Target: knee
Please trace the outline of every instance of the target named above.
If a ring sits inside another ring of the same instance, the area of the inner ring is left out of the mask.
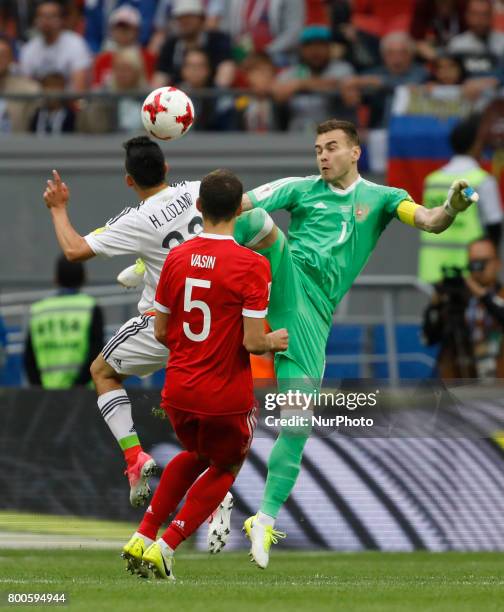
[[[100,353],[92,363],[90,367],[90,371],[92,379],[95,383],[100,380],[106,378],[106,373],[108,365]]]

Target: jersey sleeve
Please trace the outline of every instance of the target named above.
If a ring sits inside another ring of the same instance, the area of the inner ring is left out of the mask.
[[[290,177],[265,184],[247,193],[251,200],[254,207],[259,207],[269,212],[281,209],[292,210],[298,201],[300,190],[307,178],[301,177]]]
[[[255,262],[252,270],[247,271],[246,277],[243,284],[243,306],[242,315],[246,317],[255,318],[265,318],[267,314],[271,287],[271,272],[269,263],[266,258],[260,256],[259,262]]]
[[[173,256],[171,258],[169,253],[165,261],[157,286],[154,304],[154,308],[160,312],[168,314],[172,309],[171,296],[168,289],[169,285],[169,278],[171,273]]]
[[[135,208],[126,208],[117,216],[109,220],[105,226],[90,233],[84,237],[86,241],[95,254],[105,257],[113,257],[119,255],[123,255],[136,254],[140,252],[139,240],[138,219]]]
[[[388,218],[391,219],[394,217],[397,217],[397,210],[402,201],[406,201],[413,202],[413,200],[407,191],[402,189],[392,188],[387,189],[387,196],[385,200],[384,206],[384,210]]]
[[[241,214],[236,221],[234,233],[234,237],[238,244],[252,248],[264,239],[273,230],[274,226],[273,220],[267,212],[260,208],[255,208]]]

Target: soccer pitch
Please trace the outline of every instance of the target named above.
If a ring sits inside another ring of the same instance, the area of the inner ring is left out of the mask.
[[[248,561],[246,553],[224,553],[213,558],[205,554],[180,553],[175,566],[177,584],[141,580],[126,573],[118,551],[104,550],[0,550],[0,607],[5,606],[8,592],[29,593],[37,592],[66,593],[68,600],[64,610],[129,611],[165,609],[199,611],[228,611],[239,612],[265,610],[283,611],[304,610],[316,611],[329,610],[388,612],[403,612],[499,611],[503,610],[504,582],[502,575],[502,554],[496,553],[389,553],[322,553],[274,551],[269,570],[260,571]]]

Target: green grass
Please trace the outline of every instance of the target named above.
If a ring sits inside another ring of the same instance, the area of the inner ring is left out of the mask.
[[[504,581],[502,574],[502,555],[497,553],[397,554],[368,553],[356,554],[279,552],[275,550],[268,570],[262,571],[252,566],[245,553],[222,554],[214,558],[180,551],[175,568],[177,584],[158,581],[143,581],[126,573],[123,568],[123,562],[115,551],[91,551],[87,550],[11,551],[0,550],[0,589],[3,605],[7,592],[68,592],[69,602],[65,609],[99,612],[152,610],[242,612],[267,610],[284,612],[339,610],[346,612],[370,611],[375,612],[446,612],[503,611]]]
[[[129,538],[136,528],[137,524],[115,521],[110,521],[69,516],[62,516],[28,513],[0,510],[0,538],[2,531],[34,533],[40,534],[63,535],[89,537],[102,537],[108,539],[116,539],[121,540]]]

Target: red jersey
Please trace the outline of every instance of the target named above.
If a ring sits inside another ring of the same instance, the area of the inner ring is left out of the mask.
[[[266,317],[271,283],[270,265],[266,258],[236,243],[233,237],[203,233],[173,249],[166,259],[157,288],[155,308],[161,312],[170,312],[167,337],[170,353],[162,396],[164,406],[196,413],[217,415],[245,413],[254,405],[253,384],[249,355],[243,345],[243,316],[261,318]]]

